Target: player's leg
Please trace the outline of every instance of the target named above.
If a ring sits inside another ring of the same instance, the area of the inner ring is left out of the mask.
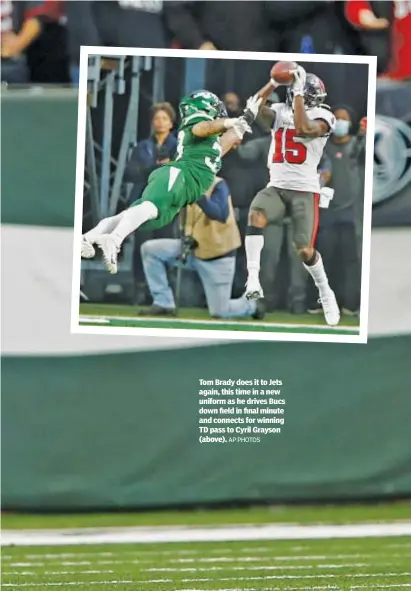
[[[178,239],[155,239],[146,241],[141,247],[141,255],[144,272],[150,293],[153,299],[152,306],[147,310],[142,310],[139,315],[175,315],[175,311],[176,307],[173,293],[170,287],[167,275],[167,265],[176,263],[181,250],[181,241]]]
[[[231,299],[231,295],[235,272],[235,257],[225,257],[210,261],[203,260],[193,257],[193,266],[199,276],[203,286],[206,297],[208,310],[211,317],[220,318],[233,318],[250,317],[256,313],[256,303],[248,301],[244,296],[237,299]]]
[[[264,229],[268,223],[278,223],[284,218],[285,212],[285,205],[282,200],[280,195],[275,187],[267,187],[259,192],[251,203],[249,214],[245,240],[245,246],[247,261],[247,267],[248,275],[245,294],[247,299],[258,299],[263,297],[263,291],[261,287],[259,277],[261,258],[261,254],[264,244]]]
[[[96,240],[99,235],[112,232],[121,219],[123,212],[119,214],[102,219],[96,226],[87,232],[82,236],[81,251],[81,257],[89,259],[95,257],[95,250],[93,246]]]
[[[165,166],[155,171],[150,177],[148,184],[140,199],[133,203],[128,209],[123,212],[121,219],[111,233],[100,235],[96,240],[96,244],[101,248],[106,266],[110,273],[117,273],[117,256],[122,244],[126,237],[132,233],[145,223],[159,218],[159,224],[164,225],[170,221],[168,215],[173,208],[174,193],[178,188],[178,181],[181,171],[174,167]]]
[[[141,203],[130,207],[124,211],[121,219],[111,232],[99,235],[95,241],[96,245],[101,249],[107,269],[111,274],[117,273],[117,257],[124,239],[146,221],[153,219],[158,215],[158,209],[151,201],[145,201]]]
[[[301,260],[305,268],[312,277],[317,288],[327,324],[334,326],[338,324],[340,317],[340,311],[334,293],[330,288],[327,276],[324,267],[321,255],[314,246],[318,229],[319,217],[319,194],[307,192],[293,191],[282,191],[284,198],[289,204],[292,221],[293,234],[293,238],[297,253]]]

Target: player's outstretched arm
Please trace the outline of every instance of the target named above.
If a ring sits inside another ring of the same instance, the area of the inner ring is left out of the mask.
[[[221,118],[211,121],[202,121],[195,124],[192,128],[192,132],[196,137],[205,138],[209,136],[221,134],[232,126],[232,120],[229,118]]]
[[[300,65],[294,72],[293,95],[294,93],[294,125],[297,137],[320,137],[326,135],[330,130],[329,124],[324,120],[320,119],[312,120],[308,118],[305,107],[304,100],[304,90],[306,79],[306,72]]]
[[[257,92],[257,96],[261,98],[262,98],[262,105],[264,105],[268,99],[269,97],[275,90],[279,85],[272,79],[270,79],[270,81],[266,84]]]
[[[271,78],[270,81],[261,88],[254,96],[261,99],[259,107],[258,115],[271,120],[270,123],[274,121],[275,117],[275,113],[273,110],[266,106],[266,102],[269,97],[272,93],[279,85]],[[244,116],[249,123],[253,123],[255,116],[249,118],[247,114],[247,107],[244,112]]]
[[[237,146],[241,143],[242,139],[238,135],[234,129],[230,129],[224,133],[221,137],[220,142],[222,153],[222,157],[233,148]]]

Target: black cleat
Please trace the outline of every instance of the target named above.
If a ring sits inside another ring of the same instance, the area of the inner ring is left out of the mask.
[[[154,304],[149,307],[150,308],[140,310],[139,312],[139,316],[168,316],[175,317],[176,315],[176,309],[174,308],[164,308],[155,304]]]
[[[265,317],[266,311],[266,305],[264,299],[259,299],[257,300],[256,301],[256,309],[253,315],[252,316],[253,319],[261,320]]]

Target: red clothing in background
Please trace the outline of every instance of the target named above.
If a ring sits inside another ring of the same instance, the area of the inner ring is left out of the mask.
[[[393,0],[393,20],[391,24],[391,54],[388,69],[386,75],[393,79],[399,80],[411,78],[411,0]],[[365,31],[366,29],[361,26],[359,15],[361,10],[373,10],[370,2],[363,0],[347,0],[345,4],[345,11],[346,17],[350,24]]]
[[[392,25],[391,38],[391,51],[392,51],[388,73],[389,76],[394,79],[400,79],[411,78],[411,1],[407,0],[394,0],[394,20]]]

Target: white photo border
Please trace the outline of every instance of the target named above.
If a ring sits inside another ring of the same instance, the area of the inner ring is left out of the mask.
[[[191,337],[227,341],[250,341],[317,342],[367,344],[368,332],[371,239],[373,176],[373,156],[375,117],[377,58],[372,56],[256,52],[187,50],[181,49],[121,48],[82,46],[80,52],[80,69],[78,99],[78,117],[74,223],[71,314],[71,333],[120,336],[142,335],[164,337]],[[90,326],[80,325],[79,301],[81,268],[81,240],[83,209],[83,193],[85,158],[85,145],[87,106],[87,77],[89,56],[119,57],[124,56],[193,58],[198,59],[222,59],[267,61],[274,62],[284,60],[302,62],[361,64],[368,65],[367,123],[362,255],[360,324],[359,335],[265,332],[205,330],[166,328],[153,328]]]

